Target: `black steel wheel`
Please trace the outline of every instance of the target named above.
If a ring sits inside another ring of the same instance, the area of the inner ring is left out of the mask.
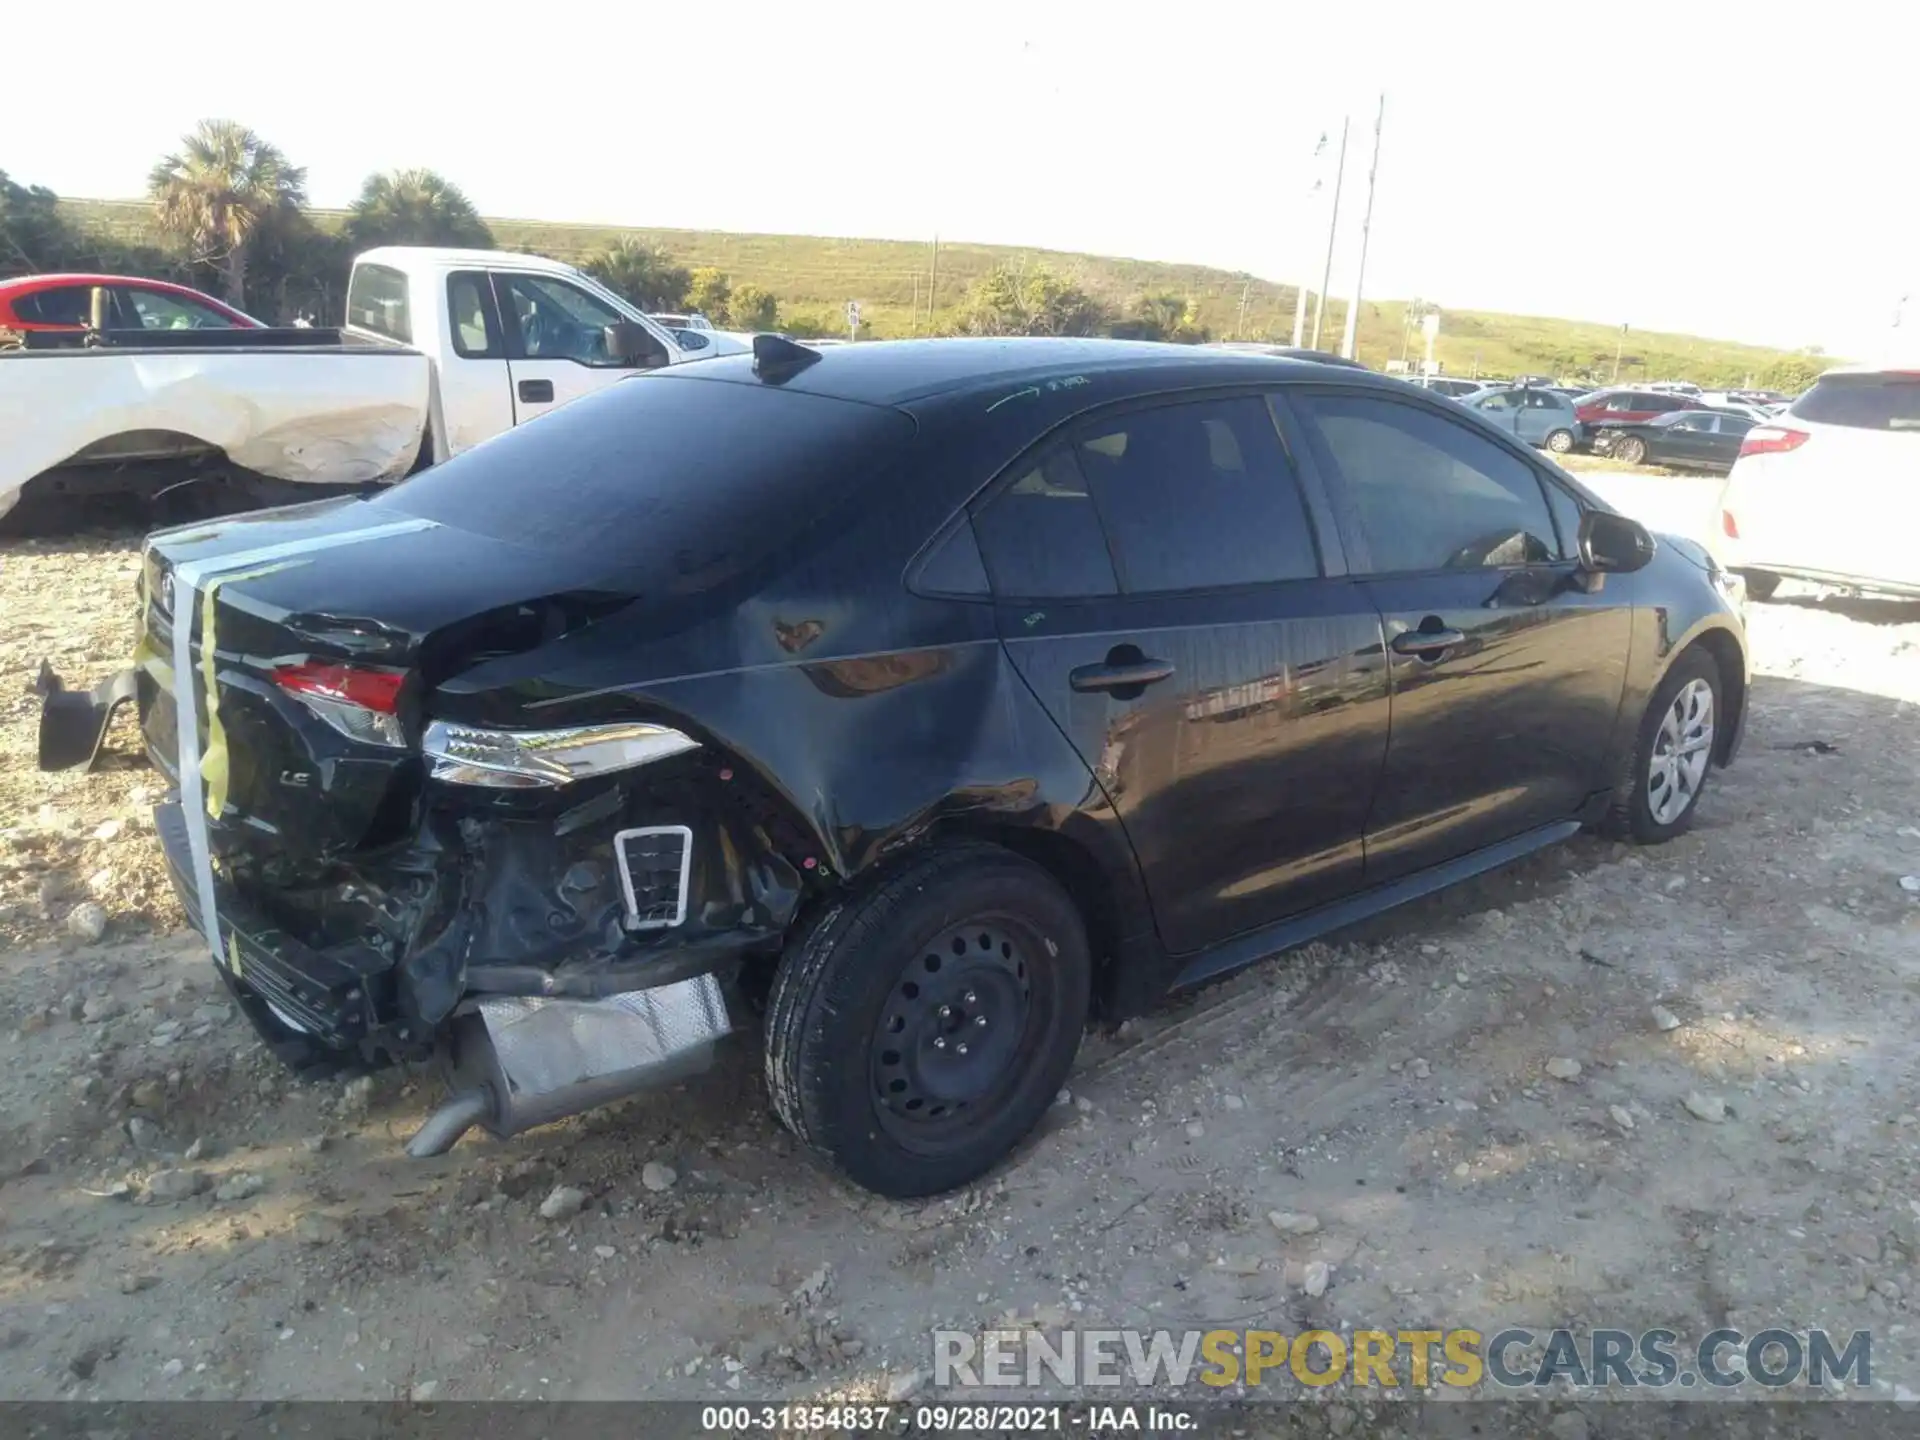
[[[996,845],[969,844],[929,852],[822,912],[794,938],[775,978],[767,1019],[767,1077],[775,1108],[788,1128],[859,1183],[879,1193],[901,1197],[938,1193],[966,1183],[992,1167],[1037,1123],[1068,1074],[1086,1021],[1092,968],[1081,918],[1066,893],[1041,869]]]

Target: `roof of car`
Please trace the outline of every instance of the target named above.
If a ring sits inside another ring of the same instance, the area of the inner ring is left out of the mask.
[[[383,246],[362,252],[355,257],[355,263],[382,264],[395,267],[437,268],[478,267],[506,268],[558,275],[577,274],[576,267],[547,257],[509,251],[448,247],[410,246]]]
[[[824,348],[815,352],[821,357],[782,379],[761,380],[789,389],[867,403],[895,405],[932,396],[1022,382],[1052,380],[1056,387],[1088,372],[1156,370],[1174,381],[1234,383],[1291,376],[1365,380],[1372,373],[1246,352],[1168,343],[1084,338],[1002,337],[875,341]],[[658,373],[675,378],[722,379],[748,382],[758,378],[751,356],[719,358]]]

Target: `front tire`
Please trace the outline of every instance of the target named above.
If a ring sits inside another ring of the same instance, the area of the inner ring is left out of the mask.
[[[1572,432],[1566,429],[1555,429],[1546,438],[1546,447],[1552,454],[1563,455],[1573,452],[1575,443],[1575,438]]]
[[[1623,773],[1615,779],[1612,804],[1601,828],[1609,837],[1644,844],[1663,844],[1689,829],[1712,766],[1718,720],[1722,712],[1722,685],[1718,667],[1706,651],[1693,648],[1677,658],[1657,688],[1645,712],[1634,751]]]
[[[997,845],[970,844],[934,850],[815,917],[791,942],[773,983],[766,1026],[766,1076],[775,1111],[794,1134],[864,1188],[895,1199],[934,1194],[966,1184],[997,1164],[1039,1121],[1070,1069],[1087,1019],[1092,967],[1084,926],[1073,902],[1044,871]]]

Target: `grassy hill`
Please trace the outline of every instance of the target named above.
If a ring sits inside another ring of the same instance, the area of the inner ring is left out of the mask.
[[[501,248],[532,251],[577,263],[624,235],[639,236],[687,266],[717,266],[737,284],[748,281],[779,296],[782,315],[836,328],[847,299],[861,302],[864,335],[879,339],[948,332],[968,284],[998,264],[1037,262],[1075,278],[1088,290],[1118,306],[1141,293],[1171,292],[1192,301],[1214,338],[1290,339],[1296,295],[1294,288],[1210,267],[968,243],[941,243],[933,329],[928,330],[925,308],[932,256],[927,243],[605,226],[494,218],[488,222]],[[1609,324],[1443,309],[1436,355],[1448,373],[1612,375],[1619,330]],[[1638,332],[1628,335],[1620,379],[1690,378],[1702,383],[1739,384],[1760,376],[1794,356],[1775,349],[1674,334]],[[1420,337],[1406,331],[1404,301],[1364,301],[1358,336],[1360,359],[1376,368],[1404,355],[1419,359]],[[142,201],[62,200],[62,210],[84,225],[124,241],[153,242],[149,207]],[[1322,326],[1322,347],[1337,349],[1347,306],[1336,297]],[[315,222],[330,229],[344,220],[344,211],[313,211]]]

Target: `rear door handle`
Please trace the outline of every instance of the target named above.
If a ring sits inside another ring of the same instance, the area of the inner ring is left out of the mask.
[[[1133,662],[1091,664],[1074,668],[1069,675],[1071,689],[1080,692],[1109,692],[1133,688],[1138,689],[1165,680],[1173,675],[1175,667],[1169,662],[1148,658]]]
[[[524,403],[550,403],[555,399],[553,383],[550,379],[523,379],[518,382],[517,391],[519,400]]]
[[[1399,655],[1420,657],[1435,656],[1439,652],[1465,644],[1466,636],[1458,630],[1443,628],[1431,630],[1409,630],[1396,635],[1390,643],[1393,651]]]

